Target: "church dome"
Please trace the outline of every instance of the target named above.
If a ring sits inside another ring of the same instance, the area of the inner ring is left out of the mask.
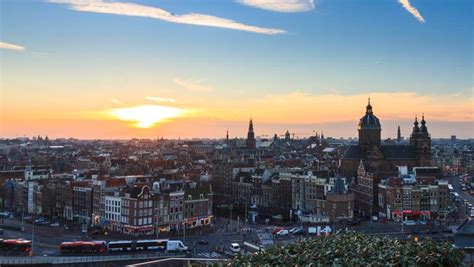
[[[372,107],[370,103],[370,98],[367,106],[366,109],[366,114],[360,119],[359,124],[358,123],[359,128],[381,128],[381,125],[379,119],[373,114]]]

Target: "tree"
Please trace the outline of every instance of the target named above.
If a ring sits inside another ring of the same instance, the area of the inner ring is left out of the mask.
[[[416,241],[399,239],[379,236],[369,236],[361,233],[353,232],[345,232],[326,237],[320,237],[313,239],[307,239],[299,241],[295,243],[283,246],[275,246],[265,251],[261,251],[251,256],[247,256],[239,255],[231,261],[230,265],[235,266],[383,266],[462,266],[463,253],[461,250],[454,248],[450,242],[439,242],[431,240]]]

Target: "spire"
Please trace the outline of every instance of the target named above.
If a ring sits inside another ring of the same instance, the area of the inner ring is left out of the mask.
[[[424,114],[422,114],[422,118],[421,123],[420,132],[427,133],[427,131],[426,122],[424,118]]]
[[[226,139],[228,142],[229,138],[229,132],[227,128],[226,135]]]
[[[415,115],[414,127],[413,128],[413,133],[418,133],[420,129],[418,125],[419,125],[419,124],[417,120],[417,116]]]
[[[400,127],[398,124],[397,137],[397,141],[400,142],[401,140],[401,132]]]
[[[321,139],[324,140],[324,134],[322,130],[321,133]]]
[[[253,132],[253,123],[252,118],[250,118],[249,125],[249,132]]]
[[[366,107],[366,114],[373,114],[372,107],[370,103],[370,96],[368,99],[368,105]]]

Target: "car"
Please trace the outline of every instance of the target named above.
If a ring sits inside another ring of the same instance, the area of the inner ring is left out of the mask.
[[[403,223],[405,225],[414,225],[417,223],[415,221],[411,220],[404,220]]]
[[[361,220],[359,219],[353,219],[349,221],[347,221],[347,225],[350,226],[355,226],[360,224],[361,222]]]
[[[43,221],[37,224],[40,226],[50,225],[51,223],[48,221]]]
[[[320,233],[327,234],[331,233],[332,231],[331,227],[330,226],[326,226],[320,230]]]
[[[273,235],[275,235],[280,231],[284,229],[280,227],[276,227],[272,232]]]
[[[59,222],[54,222],[56,223],[52,223],[51,222],[50,227],[59,227],[60,226]]]
[[[275,234],[278,236],[287,236],[289,233],[289,231],[285,229],[283,229],[279,231]]]
[[[207,240],[201,239],[203,240],[199,240],[197,243],[200,245],[208,245],[209,243],[209,241]]]
[[[239,253],[240,251],[240,245],[237,243],[232,243],[229,248],[233,253]]]
[[[294,233],[294,232],[299,230],[302,228],[296,227],[291,229],[290,228],[289,233]]]
[[[4,230],[0,228],[0,234],[4,235],[3,234]]]
[[[296,235],[304,235],[305,233],[304,229],[299,229],[295,231],[291,234]]]

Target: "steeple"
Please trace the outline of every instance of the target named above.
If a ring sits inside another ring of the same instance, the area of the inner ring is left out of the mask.
[[[226,141],[230,140],[229,139],[229,132],[227,129],[226,134]]]
[[[324,134],[322,130],[321,133],[321,140],[322,140],[326,139],[324,138]]]
[[[372,107],[370,103],[370,96],[368,99],[368,105],[366,107],[366,114],[373,114]]]
[[[424,133],[428,133],[427,132],[426,122],[424,118],[424,114],[423,113],[421,123],[420,132]]]
[[[256,148],[256,143],[254,130],[253,126],[253,122],[252,119],[250,119],[249,124],[247,138],[246,143],[248,148]]]
[[[401,132],[400,127],[398,124],[397,137],[397,142],[400,142],[401,140]]]
[[[418,125],[419,125],[418,121],[417,120],[417,116],[415,116],[414,126],[413,129],[413,133],[418,133],[420,129]]]

